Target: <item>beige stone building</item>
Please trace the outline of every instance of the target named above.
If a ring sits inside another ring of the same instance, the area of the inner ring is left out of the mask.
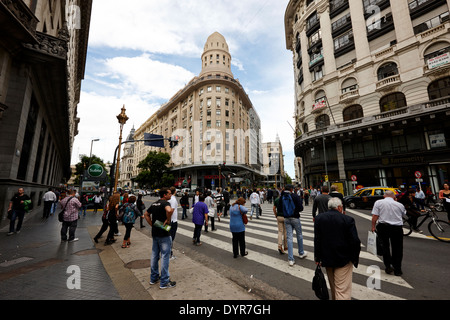
[[[332,181],[349,182],[352,176],[356,176],[359,185],[410,186],[416,184],[415,171],[421,172],[424,187],[430,186],[435,193],[450,176],[450,132],[448,119],[450,114],[450,37],[449,0],[290,0],[285,15],[285,32],[287,49],[292,51],[296,90],[295,112],[297,131],[295,146],[296,156],[302,158],[302,180],[304,186],[317,186],[324,183],[326,172]]]
[[[70,163],[73,141],[78,132],[77,106],[80,98],[81,81],[84,77],[92,5],[92,0],[18,0],[12,1],[0,0],[0,137],[0,214],[3,223],[10,199],[19,187],[24,187],[26,194],[31,196],[36,210],[40,208],[42,195],[49,186],[57,186],[68,181],[71,175]]]
[[[118,186],[123,188],[127,187],[130,188],[134,187],[134,183],[131,179],[136,176],[137,165],[135,162],[135,155],[134,157],[135,149],[135,143],[128,143],[124,144],[123,155],[120,162],[120,166],[119,170],[120,174],[118,182]],[[134,125],[130,132],[125,141],[134,141],[135,130]]]
[[[225,38],[219,33],[215,32],[207,39],[201,59],[202,69],[199,75],[191,80],[186,86],[179,91],[141,126],[135,132],[135,140],[144,140],[144,133],[160,134],[166,138],[178,135],[182,138],[177,147],[171,150],[166,141],[166,148],[160,150],[171,154],[171,162],[172,172],[176,178],[175,185],[181,187],[185,180],[185,185],[192,188],[203,187],[214,188],[219,186],[219,176],[221,185],[226,187],[230,182],[228,175],[233,176],[237,175],[252,181],[258,180],[261,173],[261,126],[259,116],[239,80],[234,78],[231,68],[231,55]],[[144,146],[144,142],[136,142],[135,147],[136,164],[144,159],[152,147]],[[223,173],[219,175],[219,164]]]
[[[271,187],[275,185],[278,187],[284,186],[285,174],[284,167],[284,163],[283,150],[281,142],[278,135],[275,142],[267,142],[262,144],[263,162],[263,174],[267,177],[265,183],[266,185]]]

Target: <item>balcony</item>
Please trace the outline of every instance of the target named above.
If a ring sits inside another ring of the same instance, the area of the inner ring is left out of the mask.
[[[359,98],[360,97],[359,90],[360,89],[353,89],[355,90],[348,91],[340,95],[340,103],[349,103]]]
[[[330,18],[333,18],[343,12],[347,9],[349,8],[349,0],[330,0]]]
[[[310,69],[312,69],[317,66],[323,65],[324,63],[324,57],[322,53],[320,54],[319,54],[309,62],[309,67],[310,71],[313,71]]]
[[[379,127],[390,123],[401,122],[410,119],[413,121],[434,114],[443,113],[450,108],[450,97],[446,97],[411,106],[393,110],[370,116],[328,126],[324,134],[329,137],[339,137],[339,136],[349,132],[357,132],[363,129],[372,128],[379,128]],[[322,136],[323,130],[313,130],[302,134],[301,136],[296,138],[295,143],[296,149],[305,148],[310,147],[309,141],[313,141]]]
[[[411,19],[415,19],[441,6],[446,4],[446,0],[414,0],[409,3],[409,8]]]
[[[392,13],[389,13],[383,17],[379,20],[376,21],[371,25],[367,27],[367,36],[369,41],[371,41],[395,29],[393,20]]]
[[[377,82],[376,85],[376,91],[383,91],[391,89],[391,88],[399,85],[400,83],[401,85],[401,78],[399,74],[398,74],[383,79]]]
[[[348,14],[343,17],[339,19],[332,24],[332,37],[334,38],[343,33],[351,29],[352,27],[351,18],[350,14]]]

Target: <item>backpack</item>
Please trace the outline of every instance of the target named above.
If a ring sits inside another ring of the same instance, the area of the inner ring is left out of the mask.
[[[134,204],[125,204],[122,209],[123,212],[122,217],[122,222],[125,223],[134,223],[136,218],[135,209],[133,208],[135,208]]]
[[[295,205],[291,195],[288,193],[283,193],[281,197],[280,202],[282,207],[282,211],[284,215],[284,217],[292,217],[294,214],[295,209]]]

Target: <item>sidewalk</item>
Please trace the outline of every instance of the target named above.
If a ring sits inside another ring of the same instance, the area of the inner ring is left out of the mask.
[[[95,213],[88,211],[87,215],[79,220],[76,235],[79,241],[70,243],[60,241],[60,224],[55,215],[45,221],[41,219],[40,213],[32,213],[25,219],[21,232],[7,237],[8,227],[0,229],[0,298],[7,300],[72,300],[194,300],[254,300],[259,298],[227,278],[195,261],[175,248],[173,253],[177,258],[170,261],[170,278],[177,282],[176,288],[161,290],[158,284],[154,285],[149,284],[152,241],[150,237],[136,229],[132,230],[130,248],[121,248],[123,236],[118,236],[116,244],[104,246],[105,233],[97,245],[92,239],[100,228],[102,212]],[[76,279],[77,273],[73,271],[72,266],[78,267],[80,277]],[[81,284],[79,289],[69,289],[77,283]],[[119,224],[119,231],[124,234],[124,227]]]

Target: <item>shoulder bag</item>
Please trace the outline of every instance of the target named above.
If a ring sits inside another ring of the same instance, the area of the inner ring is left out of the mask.
[[[238,207],[242,217],[243,223],[246,225],[248,222],[248,218],[246,214],[243,214],[240,208],[240,206],[238,203]]]
[[[74,197],[71,197],[67,202],[64,208],[59,212],[58,217],[59,222],[64,222],[64,216],[65,210],[68,204]]]
[[[316,268],[315,274],[312,281],[312,289],[314,290],[316,297],[320,299],[321,300],[329,300],[329,295],[326,280],[324,275],[319,264],[318,264]]]

